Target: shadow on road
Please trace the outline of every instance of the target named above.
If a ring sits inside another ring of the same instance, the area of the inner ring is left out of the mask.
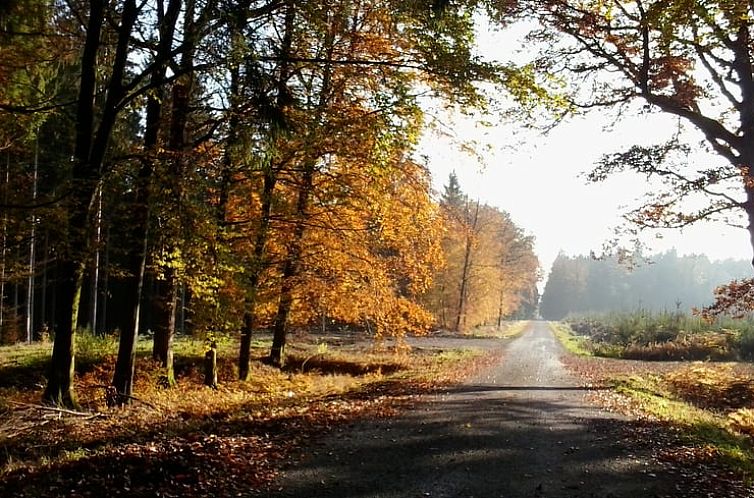
[[[310,448],[304,460],[291,470],[282,491],[275,496],[298,497],[397,497],[420,496],[443,497],[629,497],[678,496],[678,477],[662,475],[662,470],[646,465],[648,446],[638,447],[636,442],[627,438],[630,434],[647,430],[646,425],[619,419],[599,417],[582,418],[583,407],[557,400],[549,401],[510,398],[476,399],[473,404],[466,402],[462,399],[444,399],[440,410],[433,404],[397,419],[386,420],[372,426],[340,429],[337,436]],[[527,391],[528,387],[501,387],[494,390]],[[575,388],[537,388],[536,390],[579,390]]]
[[[484,385],[463,385],[448,389],[444,392],[451,393],[495,392],[518,391],[569,391],[582,392],[608,390],[612,388],[605,386],[506,386]]]

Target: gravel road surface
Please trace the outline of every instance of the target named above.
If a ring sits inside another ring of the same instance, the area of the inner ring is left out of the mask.
[[[564,351],[545,322],[532,322],[527,331],[516,339],[479,342],[469,338],[469,345],[505,348],[502,360],[496,365],[464,384],[426,398],[409,411],[390,419],[367,421],[334,430],[304,449],[302,459],[285,470],[275,486],[275,497],[467,497],[549,497],[642,498],[679,496],[678,478],[652,463],[647,445],[639,448],[625,437],[629,421],[591,406],[585,399],[586,389],[564,369],[559,359]],[[459,340],[427,339],[426,347],[458,347]]]

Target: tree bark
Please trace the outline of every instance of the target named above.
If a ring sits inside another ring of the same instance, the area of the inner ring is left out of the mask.
[[[133,383],[135,364],[136,343],[138,335],[140,307],[136,305],[130,318],[129,328],[123,331],[120,337],[118,352],[112,384],[117,393],[117,405],[122,406],[130,403],[133,390]],[[141,264],[136,274],[129,277],[129,285],[136,287],[132,291],[138,296],[142,295],[146,261],[146,257],[141,257]],[[145,256],[147,249],[147,238],[143,237],[141,249]]]
[[[208,387],[215,389],[217,389],[218,385],[217,358],[217,345],[215,341],[211,341],[208,349],[205,354],[204,365],[204,384]]]
[[[286,332],[288,318],[293,304],[293,292],[295,288],[295,278],[298,274],[302,252],[302,244],[306,228],[310,200],[314,187],[314,176],[316,167],[317,155],[313,150],[305,150],[305,155],[303,160],[301,181],[299,187],[295,215],[295,223],[287,255],[283,264],[282,279],[278,308],[273,326],[273,340],[269,359],[271,364],[279,367],[283,366],[286,341]],[[326,63],[323,68],[323,75],[315,114],[312,118],[311,126],[303,146],[308,149],[313,146],[311,138],[323,127],[322,118],[323,112],[328,100],[331,89],[332,71],[332,63]],[[327,32],[324,44],[327,61],[332,60],[334,49],[334,36],[333,32]],[[286,19],[286,32],[292,34],[293,30],[295,7],[290,4]]]
[[[308,213],[308,208],[313,187],[314,171],[315,163],[313,161],[303,166],[304,170],[297,200],[296,220],[287,255],[283,266],[281,287],[278,308],[273,326],[273,341],[270,354],[270,363],[281,368],[284,362],[284,350],[286,342],[286,332],[287,322],[293,303],[293,293],[295,286],[294,280],[297,275],[301,257],[303,239],[306,227],[305,223]]]
[[[36,233],[37,215],[33,210],[30,219],[29,255],[28,264],[27,290],[26,309],[26,338],[28,344],[34,341],[35,318],[35,285],[36,263]],[[33,169],[32,204],[36,203],[38,187],[39,138],[39,129],[37,126],[35,142]]]
[[[167,288],[163,302],[161,303],[164,307],[164,311],[159,323],[155,332],[153,350],[153,358],[161,363],[160,365],[163,370],[161,377],[161,384],[165,387],[173,387],[175,384],[173,342],[175,336],[178,298],[178,284],[177,279],[170,271],[166,283]]]
[[[0,258],[0,336],[3,335],[6,324],[5,306],[6,296],[6,276],[8,243],[8,213],[6,209],[3,213],[2,234],[2,248]],[[4,204],[8,204],[8,193],[10,182],[10,156],[6,152],[6,159],[3,190],[4,192]]]
[[[56,331],[51,361],[48,372],[48,381],[43,396],[43,400],[49,403],[74,409],[78,409],[73,383],[75,366],[75,354],[74,331],[78,316],[78,311],[83,274],[83,266],[74,261],[66,261],[61,263],[58,275],[59,284],[57,292],[60,305],[69,313],[64,313]]]
[[[186,130],[190,114],[191,97],[194,81],[192,70],[196,39],[196,27],[194,22],[195,6],[194,0],[187,0],[184,21],[184,37],[182,55],[180,63],[182,76],[173,84],[172,93],[171,117],[167,147],[174,153],[169,160],[170,189],[170,205],[174,206],[178,213],[178,225],[183,226],[182,214],[185,200],[183,181],[186,164],[186,155],[189,151],[189,145],[186,138]],[[163,297],[161,318],[156,327],[153,349],[153,357],[161,363],[167,386],[175,385],[172,344],[176,331],[176,322],[180,283],[176,272],[171,266],[165,270],[166,291]],[[167,253],[172,253],[176,245],[177,234],[170,233],[166,239]]]
[[[244,381],[249,379],[250,352],[253,330],[255,325],[256,315],[257,294],[260,279],[265,267],[264,258],[264,252],[269,232],[269,226],[271,217],[273,193],[277,181],[276,172],[271,169],[265,171],[260,218],[260,222],[256,236],[254,247],[252,266],[249,277],[249,290],[246,298],[239,352],[239,379]]]
[[[99,335],[98,322],[99,295],[100,285],[101,259],[101,239],[102,232],[101,228],[102,222],[102,192],[100,188],[97,193],[97,205],[95,217],[94,240],[95,252],[91,272],[90,291],[89,314],[89,327],[93,335]]]
[[[160,38],[155,59],[156,68],[150,77],[150,82],[154,87],[154,91],[147,98],[144,146],[147,156],[143,161],[137,179],[132,208],[133,214],[131,236],[134,245],[128,256],[130,273],[125,283],[126,294],[130,299],[129,307],[132,311],[120,337],[118,353],[112,385],[120,395],[117,400],[120,405],[131,403],[132,397],[135,364],[135,348],[139,332],[141,308],[149,242],[150,200],[150,185],[154,172],[155,150],[159,142],[159,133],[161,122],[164,93],[163,89],[174,38],[174,33],[181,6],[181,0],[171,0],[166,11],[161,0],[158,5],[158,18]]]
[[[751,249],[754,253],[754,143],[751,142],[754,137],[754,131],[746,142],[745,149],[741,155],[742,163],[745,169],[744,174],[744,187],[746,195],[746,200],[743,204],[743,208],[746,214],[748,223],[747,228],[749,235]],[[754,268],[754,255],[752,255],[751,263]]]
[[[264,253],[269,233],[269,226],[271,221],[273,196],[277,181],[277,170],[271,165],[266,165],[264,170],[263,185],[261,200],[260,221],[254,244],[252,267],[248,279],[249,288],[247,292],[239,352],[239,380],[248,380],[249,374],[250,351],[253,331],[255,325],[258,288],[262,273],[265,269]],[[288,105],[288,80],[290,76],[290,64],[288,60],[292,48],[294,24],[296,12],[293,4],[287,4],[285,16],[285,31],[281,46],[282,62],[281,60],[279,79],[277,83],[277,97],[276,104],[278,116],[284,119],[286,105]],[[277,333],[279,346],[277,353],[271,353],[271,359],[279,364],[282,358],[285,339],[284,324],[283,331]],[[271,140],[277,138],[280,133],[285,131],[285,123],[281,120],[282,129],[278,126],[273,126]]]
[[[60,277],[61,282],[59,303],[64,307],[63,320],[56,334],[56,345],[53,351],[53,370],[60,369],[67,361],[60,359],[60,364],[56,364],[55,353],[59,336],[62,340],[61,355],[65,353],[67,345],[73,352],[73,335],[77,323],[83,277],[92,239],[90,235],[97,192],[101,180],[103,163],[117,115],[117,111],[126,91],[123,84],[128,58],[128,51],[132,29],[138,16],[138,10],[135,0],[124,0],[112,71],[106,87],[106,96],[96,134],[92,134],[94,119],[94,93],[96,78],[96,54],[99,47],[100,34],[104,19],[104,7],[107,2],[96,0],[91,2],[90,24],[82,60],[82,71],[77,120],[77,140],[74,164],[72,214],[69,218],[68,230],[69,234],[68,249],[69,253],[61,264]],[[55,392],[60,392],[57,380],[52,383],[51,393],[46,393],[44,398],[51,400]],[[61,373],[55,373],[56,378],[69,380],[73,377],[61,377]]]
[[[458,311],[454,326],[454,332],[460,332],[462,327],[465,316],[467,300],[467,293],[469,274],[471,266],[471,256],[473,245],[473,239],[475,235],[478,221],[479,209],[479,201],[477,201],[474,218],[471,226],[466,236],[466,242],[459,294],[459,300]]]
[[[87,240],[80,232],[87,225],[90,200],[94,191],[99,165],[92,162],[92,144],[94,121],[94,103],[97,63],[96,59],[104,20],[105,0],[91,0],[90,5],[86,39],[82,53],[78,101],[76,111],[76,141],[74,153],[75,160],[71,182],[71,196],[68,206],[69,212],[67,227],[68,238],[66,252],[61,260],[58,276],[57,301],[65,310],[56,329],[52,355],[48,372],[48,382],[42,398],[47,402],[72,408],[78,408],[73,385],[75,358],[74,335],[77,321],[84,266],[84,255],[82,249]]]

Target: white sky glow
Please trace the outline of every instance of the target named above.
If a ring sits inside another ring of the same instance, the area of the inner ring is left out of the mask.
[[[581,118],[562,124],[547,136],[535,135],[518,145],[510,146],[512,131],[503,125],[491,130],[489,135],[480,141],[492,144],[492,150],[483,157],[487,165],[480,165],[478,159],[458,150],[452,139],[428,135],[422,143],[421,152],[427,156],[435,190],[441,192],[451,171],[455,171],[464,191],[471,197],[509,212],[516,223],[536,238],[536,250],[544,271],[548,271],[559,251],[574,255],[600,251],[604,242],[614,238],[614,227],[625,223],[620,216],[631,206],[636,206],[642,194],[653,187],[640,175],[629,173],[621,174],[598,184],[588,184],[582,173],[589,171],[602,154],[619,151],[634,143],[652,143],[651,126],[642,126],[642,120],[651,121],[649,117],[627,121],[609,133],[603,130],[597,118]],[[688,229],[646,232],[641,238],[653,251],[663,251],[675,247],[680,254],[706,254],[713,259],[750,259],[747,231],[718,224],[704,223]]]
[[[623,173],[598,184],[588,184],[583,174],[591,170],[603,154],[622,151],[635,144],[660,144],[677,129],[678,120],[662,114],[646,114],[623,118],[612,127],[614,116],[596,111],[584,116],[572,118],[558,125],[547,135],[525,129],[519,124],[502,120],[489,128],[475,126],[474,120],[441,112],[434,113],[451,136],[428,132],[423,139],[418,152],[425,157],[433,176],[433,188],[440,193],[451,171],[456,171],[463,191],[471,197],[509,212],[514,222],[536,238],[536,249],[544,273],[548,272],[559,251],[574,255],[601,251],[603,243],[615,237],[613,228],[625,223],[620,216],[631,207],[637,207],[640,196],[658,186],[649,184],[645,178],[633,173]],[[752,259],[747,231],[718,223],[702,223],[687,229],[645,232],[641,239],[651,251],[659,252],[674,248],[681,254],[705,254],[712,259]],[[504,33],[480,29],[480,53],[488,59],[511,60],[526,26]],[[459,150],[458,142],[477,141],[482,160]],[[701,167],[706,158],[700,155],[689,158]],[[701,140],[691,133],[691,140]]]

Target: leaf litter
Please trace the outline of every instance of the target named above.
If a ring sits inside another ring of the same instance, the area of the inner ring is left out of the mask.
[[[281,468],[309,438],[365,417],[390,417],[415,402],[418,397],[464,378],[493,361],[491,355],[461,356],[455,361],[445,361],[439,354],[423,352],[412,356],[383,355],[375,361],[390,362],[393,375],[383,375],[381,369],[366,368],[363,376],[316,372],[282,372],[261,364],[255,365],[254,380],[248,383],[226,380],[218,391],[202,389],[198,372],[190,371],[174,390],[155,389],[148,365],[142,364],[136,391],[151,405],[136,403],[122,410],[107,409],[97,398],[96,386],[106,384],[110,373],[104,364],[78,380],[77,390],[82,393],[81,405],[87,409],[79,416],[62,413],[40,418],[45,407],[34,406],[39,393],[31,391],[1,393],[18,403],[0,415],[0,459],[4,465],[0,473],[0,496],[29,497],[47,496],[90,497],[112,497],[243,496],[271,485]],[[357,361],[365,361],[362,353]]]
[[[589,398],[603,409],[627,416],[630,421],[623,430],[623,438],[632,448],[648,448],[655,461],[669,472],[678,476],[675,496],[730,498],[754,497],[753,476],[754,463],[750,457],[754,452],[754,441],[748,437],[754,435],[754,388],[750,379],[754,378],[754,366],[741,363],[675,362],[655,362],[579,356],[565,353],[561,359],[568,369],[578,375],[590,390]],[[644,395],[659,398],[661,407],[667,402],[670,411],[676,404],[691,413],[688,420],[664,415],[651,408],[643,399]],[[735,437],[748,434],[745,439],[730,439],[744,446],[744,452],[725,443],[727,429]],[[721,422],[723,430],[715,430],[706,417],[729,420]],[[620,386],[625,383],[640,393],[637,397],[621,391]],[[724,442],[707,440],[705,431],[717,432],[716,437]]]

